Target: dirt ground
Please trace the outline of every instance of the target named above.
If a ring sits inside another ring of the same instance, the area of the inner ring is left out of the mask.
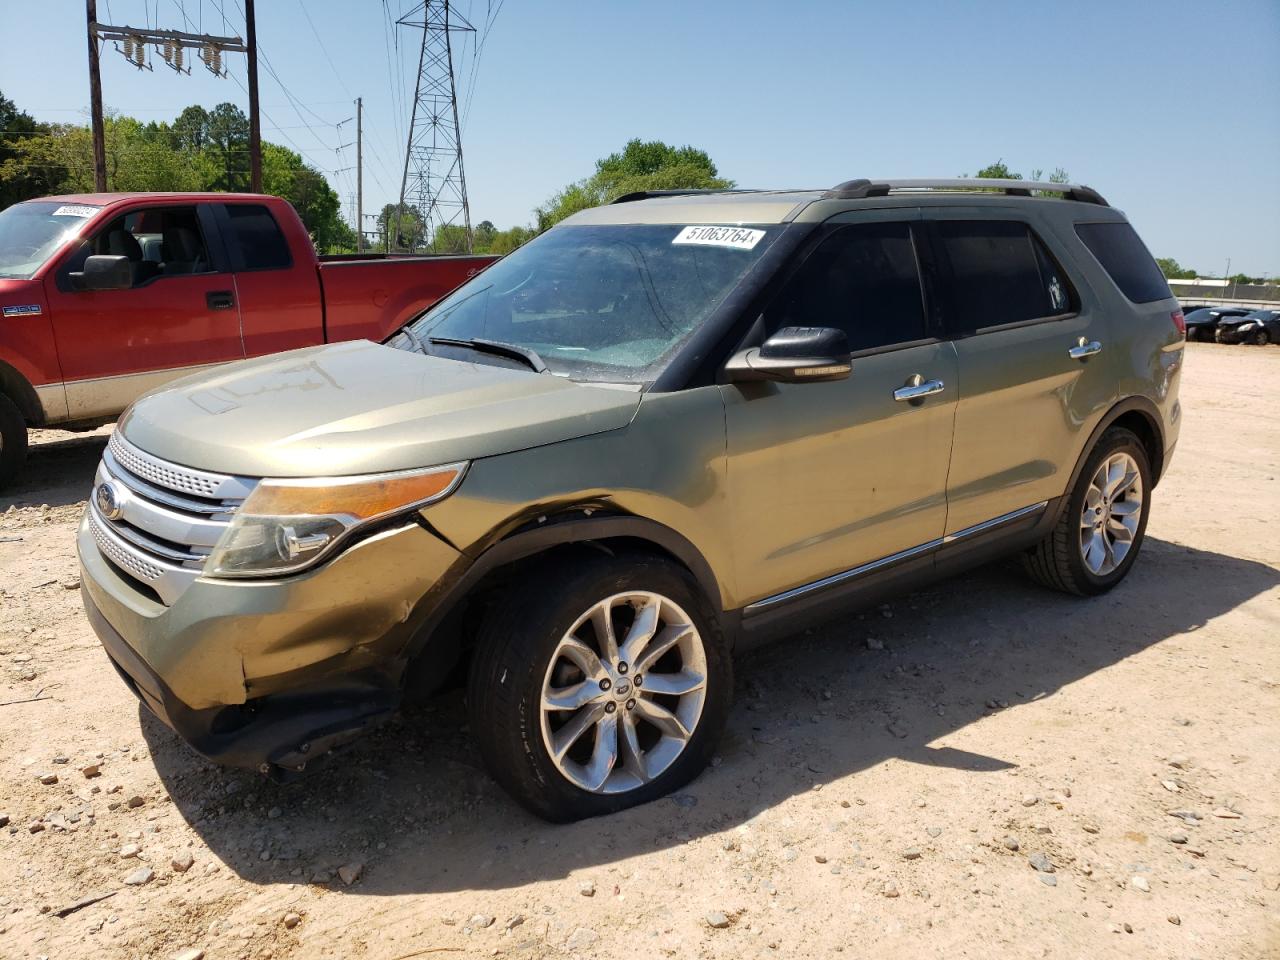
[[[1157,490],[1143,555],[1127,582],[1108,596],[1084,602],[1035,588],[1009,563],[986,568],[743,658],[728,735],[715,765],[678,796],[608,819],[551,827],[517,809],[480,769],[457,694],[416,710],[297,784],[285,786],[206,764],[139,708],[101,652],[82,614],[72,536],[106,436],[39,435],[26,475],[0,501],[0,958],[407,958],[433,955],[544,957],[778,957],[883,956],[1264,958],[1280,951],[1280,349],[1190,345],[1183,383],[1185,422],[1172,470]],[[57,911],[100,893],[113,896],[59,918]]]

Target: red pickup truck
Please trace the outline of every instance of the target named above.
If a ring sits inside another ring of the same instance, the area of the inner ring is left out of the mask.
[[[0,487],[13,476],[25,458],[27,426],[90,427],[114,419],[140,394],[191,371],[239,359],[321,343],[358,339],[382,340],[418,312],[498,258],[489,256],[317,256],[303,223],[289,202],[271,196],[234,194],[122,193],[61,196],[18,203],[0,212]]]

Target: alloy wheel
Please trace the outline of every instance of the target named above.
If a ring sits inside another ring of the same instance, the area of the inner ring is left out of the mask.
[[[584,612],[560,640],[545,673],[540,701],[543,744],[558,771],[576,786],[591,793],[616,794],[636,789],[663,774],[685,750],[700,721],[706,697],[707,660],[702,638],[691,618],[672,600],[654,592],[632,591],[609,596]]]
[[[1141,474],[1134,458],[1127,453],[1119,452],[1108,457],[1100,464],[1091,481],[1083,502],[1080,526],[1080,550],[1086,568],[1095,576],[1107,576],[1118,568],[1134,545],[1142,516],[1143,504],[1143,490]]]

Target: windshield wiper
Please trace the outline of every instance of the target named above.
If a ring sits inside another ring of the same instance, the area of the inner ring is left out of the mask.
[[[549,372],[548,368],[540,356],[533,349],[500,341],[478,338],[467,339],[439,337],[427,337],[427,343],[469,348],[478,351],[524,361],[531,369],[540,374]]]

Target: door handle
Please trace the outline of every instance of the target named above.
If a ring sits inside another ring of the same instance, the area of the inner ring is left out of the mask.
[[[926,380],[918,373],[909,378],[904,386],[895,390],[893,394],[895,401],[914,402],[920,401],[927,396],[940,393],[946,388],[943,381],[935,379]]]
[[[233,291],[211,291],[206,293],[206,302],[209,309],[214,310],[225,310],[234,308],[235,304]]]
[[[1097,340],[1087,341],[1085,337],[1080,337],[1076,346],[1069,349],[1068,354],[1070,358],[1075,359],[1082,360],[1101,352],[1102,348],[1102,344]]]

